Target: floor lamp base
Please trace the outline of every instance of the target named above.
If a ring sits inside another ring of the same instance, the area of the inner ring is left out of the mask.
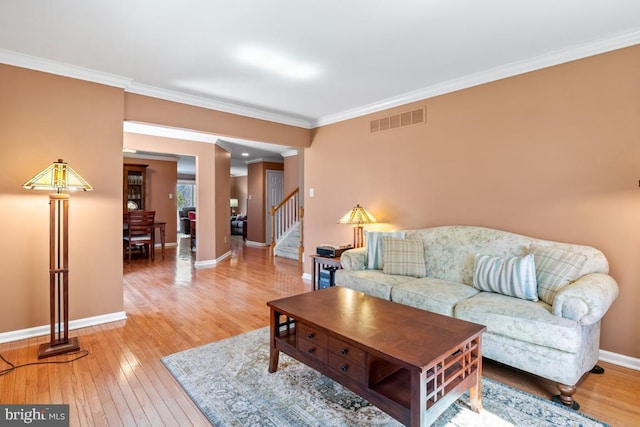
[[[71,352],[80,350],[78,338],[76,337],[71,337],[67,343],[55,344],[50,343],[40,344],[38,354],[38,359],[49,357]]]

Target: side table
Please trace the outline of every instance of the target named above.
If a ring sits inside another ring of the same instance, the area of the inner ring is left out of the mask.
[[[314,289],[314,291],[319,289],[319,282],[321,268],[322,269],[327,267],[335,269],[341,269],[340,257],[331,258],[315,254],[310,256],[313,261],[312,278],[312,282]]]

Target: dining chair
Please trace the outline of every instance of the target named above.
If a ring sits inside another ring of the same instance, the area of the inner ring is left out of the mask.
[[[154,231],[155,211],[129,211],[127,221],[127,230],[125,230],[123,238],[123,243],[126,251],[128,251],[128,259],[131,263],[131,254],[133,246],[142,246],[147,258],[149,255],[153,261],[154,257]]]

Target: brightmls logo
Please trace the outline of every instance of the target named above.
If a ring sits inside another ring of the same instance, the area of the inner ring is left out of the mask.
[[[8,426],[21,426],[28,425],[42,427],[69,427],[69,405],[63,404],[61,405],[0,405],[0,427]]]

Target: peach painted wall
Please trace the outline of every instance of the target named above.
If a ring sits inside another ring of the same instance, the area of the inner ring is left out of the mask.
[[[222,256],[230,251],[230,206],[229,206],[231,182],[230,175],[230,153],[218,146],[215,146],[215,196],[216,253],[218,257]]]
[[[289,156],[284,158],[284,194],[287,195],[291,193],[294,190],[299,187],[300,178],[299,158],[298,154],[293,156]]]
[[[94,191],[71,194],[69,207],[70,320],[123,312],[122,275],[122,137],[123,93],[120,89],[0,64],[0,155],[5,161],[0,188],[0,223],[3,229],[4,242],[0,247],[4,276],[0,284],[0,333],[49,325],[49,219],[48,192],[22,189],[22,184],[59,157],[65,160],[94,187]]]
[[[620,296],[603,319],[600,348],[636,358],[640,357],[640,192],[638,185],[640,170],[640,46],[635,46],[440,96],[387,111],[318,128],[313,131],[311,148],[305,150],[305,194],[314,187],[315,197],[305,199],[305,244],[308,256],[318,244],[326,241],[349,243],[352,237],[350,227],[335,223],[351,206],[360,203],[381,221],[378,229],[405,229],[450,224],[487,226],[545,239],[591,245],[603,251],[610,261],[610,273],[620,284]],[[428,123],[369,135],[369,120],[426,105]],[[310,273],[310,264],[306,261],[305,270]]]
[[[147,164],[146,209],[156,211],[155,217],[157,222],[166,222],[165,231],[166,244],[177,244],[177,213],[176,195],[177,173],[177,161],[124,157],[124,163]],[[157,231],[156,242],[160,241],[159,231]]]
[[[247,222],[247,240],[252,242],[263,243],[268,243],[268,238],[266,235],[266,220],[268,213],[265,206],[266,196],[266,174],[267,170],[284,170],[284,165],[280,163],[270,162],[257,162],[248,165],[248,202],[247,211],[248,215]]]
[[[261,162],[248,164],[247,167],[248,172],[247,179],[248,183],[247,208],[247,240],[251,242],[266,243],[264,223],[264,204],[263,191],[264,181],[263,176],[264,170]]]
[[[231,177],[231,190],[230,197],[238,199],[238,206],[236,209],[236,213],[238,214],[242,213],[246,214],[247,210],[247,198],[248,184],[247,175],[241,176]]]

